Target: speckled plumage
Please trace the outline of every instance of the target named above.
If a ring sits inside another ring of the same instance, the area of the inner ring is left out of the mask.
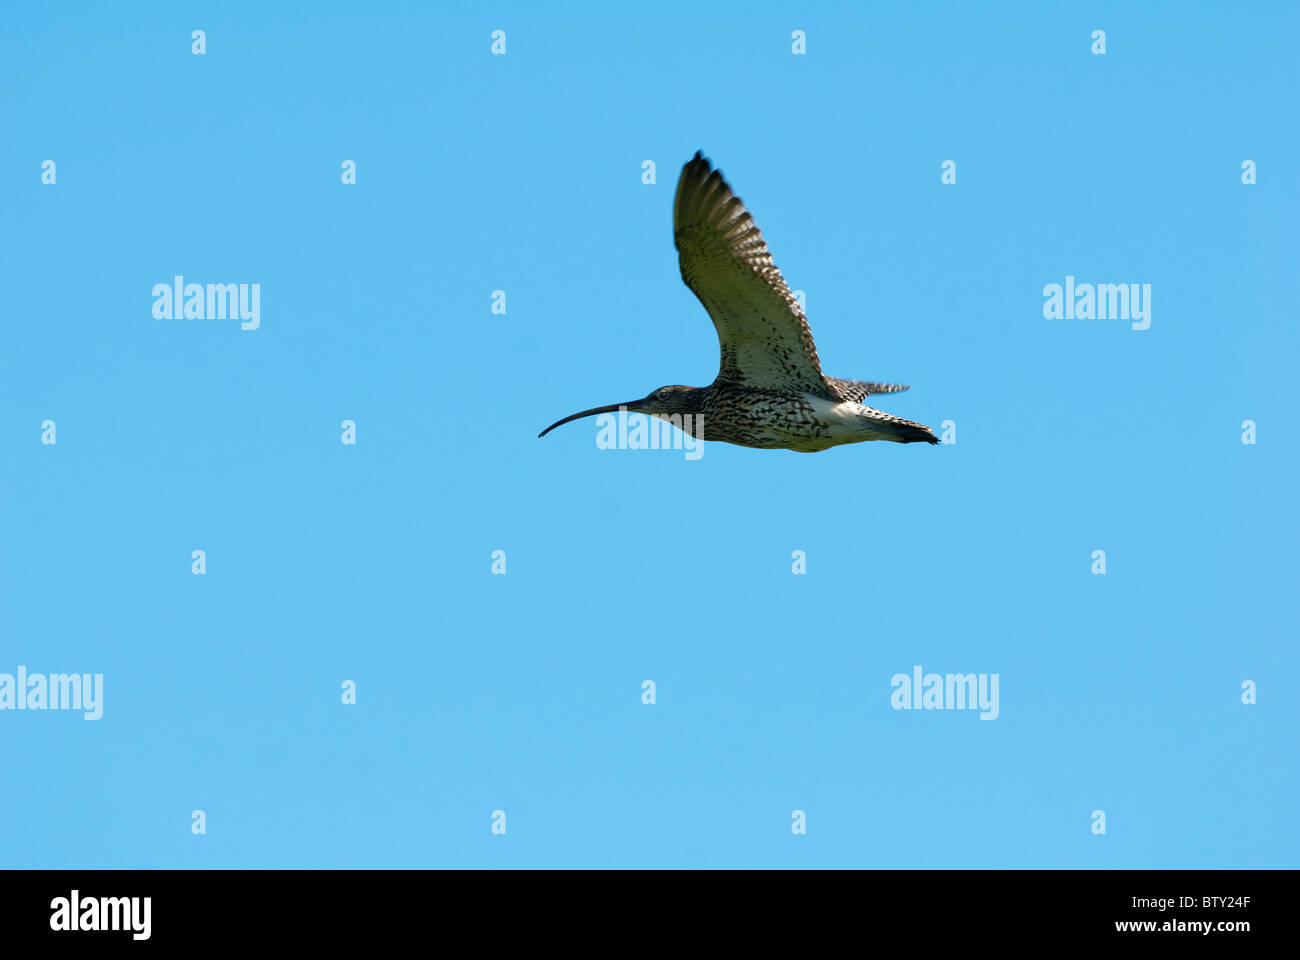
[[[682,278],[708,311],[718,334],[721,358],[718,376],[710,387],[661,387],[642,400],[588,410],[556,422],[539,436],[570,420],[623,407],[681,424],[683,414],[695,415],[685,421],[693,436],[757,448],[782,448],[810,452],[840,444],[873,440],[938,443],[930,428],[860,404],[868,395],[906,390],[907,386],[825,377],[805,314],[773,261],[757,224],[722,176],[699,152],[682,169],[674,200],[674,236]]]

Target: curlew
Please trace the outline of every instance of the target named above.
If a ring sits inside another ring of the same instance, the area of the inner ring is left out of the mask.
[[[642,399],[589,409],[561,419],[540,433],[539,438],[562,424],[581,418],[623,410],[651,415],[680,427],[700,439],[758,448],[817,452],[840,444],[874,441],[939,443],[929,428],[862,404],[869,395],[904,391],[908,386],[834,378],[824,375],[804,311],[775,265],[756,222],[720,174],[699,151],[683,167],[674,197],[674,235],[682,278],[710,314],[720,342],[721,361],[717,378],[707,387],[671,385],[658,388]]]

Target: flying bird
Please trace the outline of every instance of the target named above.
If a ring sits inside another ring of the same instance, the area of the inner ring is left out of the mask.
[[[928,427],[862,404],[868,396],[905,391],[907,386],[824,376],[805,313],[775,265],[756,222],[722,176],[699,151],[683,167],[674,197],[674,236],[682,279],[698,298],[713,321],[720,342],[721,361],[717,378],[708,386],[667,385],[641,399],[589,409],[564,418],[546,428],[539,436],[575,419],[623,410],[665,419],[700,439],[758,448],[816,452],[841,444],[881,440],[903,443],[939,441]]]

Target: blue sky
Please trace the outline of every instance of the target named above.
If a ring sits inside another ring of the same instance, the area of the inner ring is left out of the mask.
[[[1296,352],[1296,4],[829,5],[665,4],[614,14],[603,4],[311,5],[28,5],[10,12],[0,38],[0,275],[7,297],[0,352],[0,673],[102,673],[104,713],[0,710],[0,867],[1297,867],[1296,821]],[[811,455],[710,444],[694,463],[678,452],[598,450],[593,420],[535,434],[572,411],[715,376],[718,345],[707,315],[678,278],[670,211],[677,170],[699,148],[716,162],[754,213],[790,286],[803,290],[826,372],[914,385],[878,406],[957,436],[944,445],[857,444]],[[195,283],[260,283],[260,329],[221,319],[155,319],[151,289],[178,274]],[[891,709],[892,676],[927,671],[999,675],[999,713]],[[1044,286],[1077,282],[1151,284],[1151,324],[1043,318]]]

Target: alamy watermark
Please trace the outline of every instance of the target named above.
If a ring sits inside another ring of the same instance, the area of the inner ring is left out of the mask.
[[[1064,284],[1050,283],[1043,287],[1044,304],[1042,310],[1044,319],[1106,319],[1131,320],[1132,330],[1147,330],[1151,323],[1151,283],[1076,283],[1074,275],[1067,275]]]
[[[185,283],[183,275],[176,275],[171,283],[158,283],[153,286],[151,295],[155,298],[152,310],[155,319],[241,319],[241,330],[250,331],[260,328],[260,283]]]
[[[704,441],[698,438],[698,434],[703,432],[703,414],[666,414],[659,417],[636,413],[630,420],[627,407],[620,407],[618,413],[603,413],[596,417],[597,428],[596,445],[599,449],[638,450],[684,450],[685,460],[698,460],[703,455]]]
[[[28,674],[25,665],[19,665],[16,674],[0,673],[0,710],[81,710],[86,720],[99,720],[103,712],[103,674]]]
[[[79,890],[72,889],[69,897],[57,897],[50,901],[51,916],[49,925],[52,931],[63,932],[94,931],[130,931],[134,940],[148,940],[151,935],[151,897],[98,897],[82,896]]]
[[[891,685],[894,689],[890,699],[892,708],[896,710],[980,710],[980,720],[993,720],[999,716],[999,674],[953,674],[923,673],[921,665],[915,665],[911,675],[900,673],[891,677]]]

